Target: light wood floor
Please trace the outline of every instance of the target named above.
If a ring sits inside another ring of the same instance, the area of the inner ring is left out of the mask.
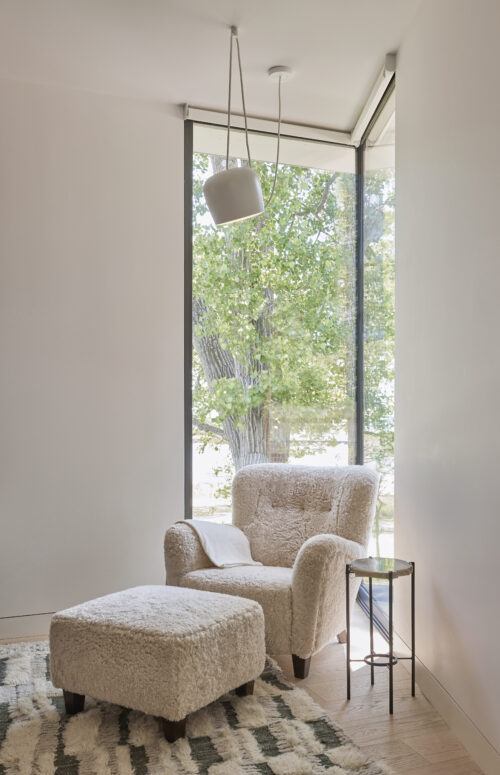
[[[353,666],[351,682],[351,702],[346,701],[345,646],[337,643],[330,645],[313,658],[309,677],[303,681],[294,679],[290,656],[276,658],[288,678],[307,690],[316,702],[323,707],[335,722],[371,757],[385,763],[395,774],[414,775],[481,775],[481,770],[468,756],[466,751],[439,715],[418,689],[415,698],[410,697],[410,675],[400,663],[394,669],[394,716],[388,714],[388,670],[379,668],[375,675],[375,687],[370,686],[370,668],[363,664]],[[368,620],[357,605],[352,624],[352,658],[363,657],[369,649]],[[380,636],[376,636],[375,649],[383,652],[387,650],[387,644]]]
[[[482,771],[470,758],[464,748],[432,706],[417,688],[416,697],[411,698],[410,675],[400,662],[394,669],[394,716],[388,714],[388,670],[380,667],[375,673],[375,687],[370,686],[370,667],[354,663],[351,681],[351,701],[346,700],[345,646],[337,643],[328,646],[313,658],[309,677],[304,680],[293,679],[291,657],[276,658],[288,678],[308,691],[315,701],[323,707],[334,721],[347,733],[360,748],[374,759],[384,762],[395,774],[416,775],[479,775]],[[362,658],[369,650],[368,620],[358,606],[353,619],[351,657]],[[374,649],[387,652],[387,643],[377,635]]]

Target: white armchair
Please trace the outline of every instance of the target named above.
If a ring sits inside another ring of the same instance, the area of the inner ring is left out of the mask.
[[[247,535],[254,559],[263,565],[217,569],[210,563],[195,533],[187,525],[175,524],[167,530],[164,543],[167,584],[225,593],[257,600],[264,610],[267,652],[273,654],[292,653],[295,676],[307,677],[311,657],[345,628],[345,564],[366,555],[378,490],[378,474],[365,466],[317,467],[276,464],[259,464],[242,468],[233,480],[233,523]],[[353,579],[352,601],[360,580]]]

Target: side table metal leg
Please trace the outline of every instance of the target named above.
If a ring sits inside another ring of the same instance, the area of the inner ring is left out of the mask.
[[[372,578],[370,575],[369,580],[369,607],[370,629],[370,653],[373,661],[374,649],[374,641],[373,618],[373,589]],[[374,686],[374,666],[372,663],[371,668],[371,685]]]
[[[412,567],[411,582],[411,655],[412,685],[412,696],[415,697],[415,563],[411,562]]]
[[[389,710],[390,714],[393,714],[393,574],[391,570],[389,573]]]
[[[347,680],[347,699],[350,700],[351,696],[350,677],[350,606],[349,593],[350,571],[350,566],[348,563],[346,566],[346,633],[347,631],[346,640],[346,658]]]

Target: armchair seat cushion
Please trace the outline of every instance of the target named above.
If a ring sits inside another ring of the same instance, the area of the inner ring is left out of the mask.
[[[241,566],[223,569],[214,568],[192,571],[185,574],[180,581],[181,586],[247,598],[258,602],[264,610],[266,634],[266,646],[268,653],[277,654],[291,653],[292,611],[292,568],[273,566]]]

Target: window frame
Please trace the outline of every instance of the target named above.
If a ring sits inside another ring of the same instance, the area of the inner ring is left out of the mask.
[[[192,239],[193,233],[192,222],[193,174],[193,126],[202,122],[185,119],[184,124],[184,467],[184,485],[185,519],[192,519],[193,463],[192,446],[193,442],[192,425],[192,272],[193,250]],[[356,312],[355,335],[355,371],[356,443],[355,460],[357,465],[362,465],[364,461],[364,240],[363,231],[365,180],[365,158],[368,136],[395,89],[395,76],[393,76],[369,122],[358,146],[339,143],[330,143],[334,145],[345,145],[354,149],[355,156],[356,194],[355,298]]]

